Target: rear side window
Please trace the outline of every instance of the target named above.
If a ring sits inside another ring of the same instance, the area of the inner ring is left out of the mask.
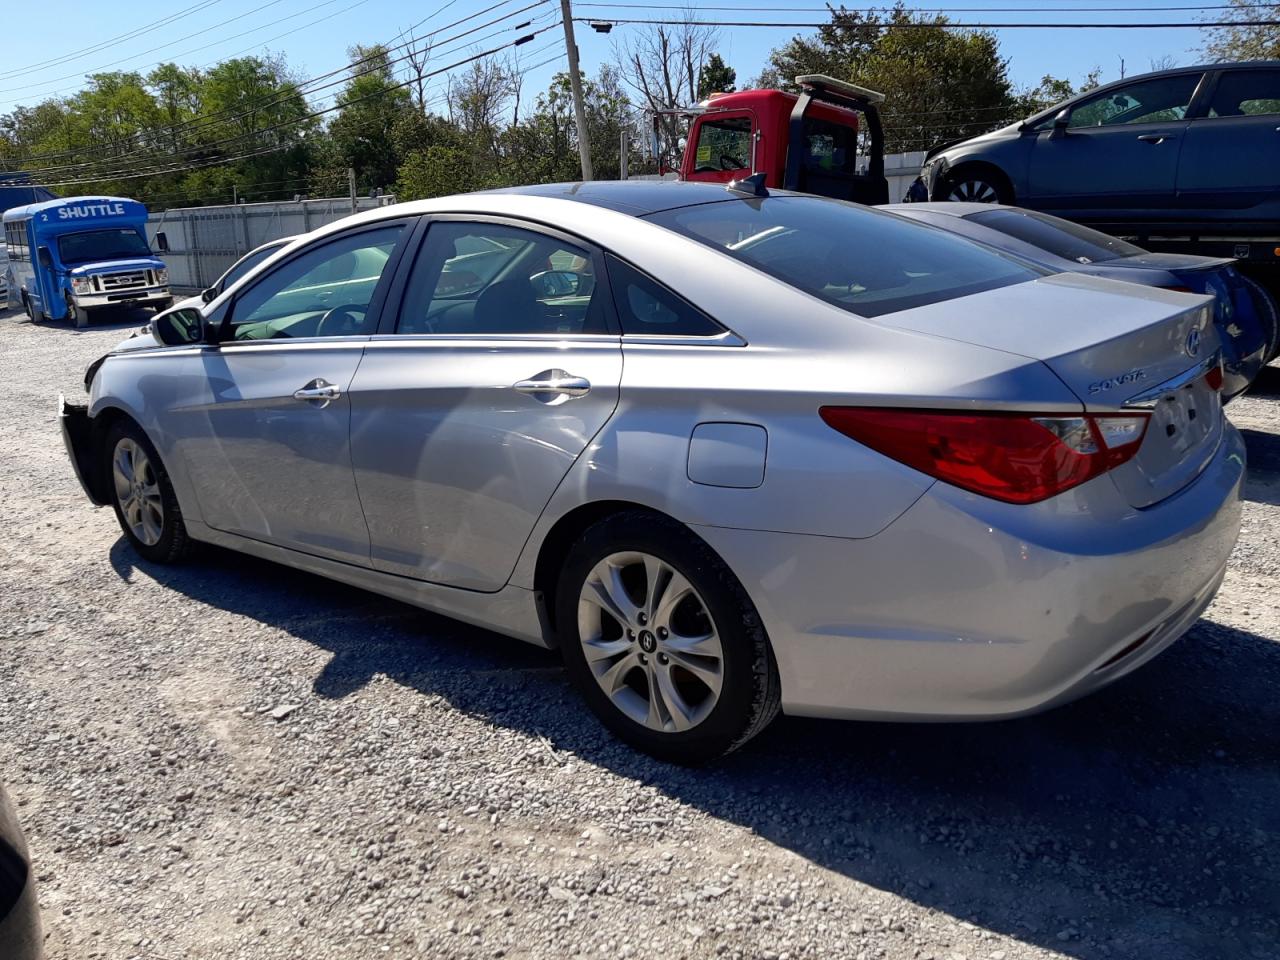
[[[1082,264],[1095,263],[1144,254],[1144,249],[1098,231],[1058,218],[1021,209],[993,209],[970,215],[966,219],[998,231],[1062,258]]]
[[[1280,114],[1280,70],[1243,70],[1226,72],[1220,78],[1208,112],[1209,117],[1251,116]]]
[[[858,128],[854,125],[836,123],[816,117],[806,117],[804,121],[804,134],[807,148],[804,158],[806,168],[812,173],[853,175],[857,174],[858,146]]]
[[[722,327],[671,291],[623,261],[608,254],[606,260],[610,283],[624,334],[676,337],[692,337],[715,336],[724,332]]]
[[[792,286],[860,316],[873,317],[1037,279],[1048,272],[961,237],[868,208],[825,198],[789,196],[762,200],[734,200],[662,211],[647,218],[760,270]]]

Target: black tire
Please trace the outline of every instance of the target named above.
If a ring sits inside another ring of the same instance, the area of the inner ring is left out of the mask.
[[[1011,184],[1003,174],[996,170],[984,167],[962,167],[948,174],[943,183],[937,199],[960,202],[983,202],[1010,205],[1015,201]]]
[[[708,545],[679,523],[647,512],[633,511],[614,515],[591,526],[570,550],[557,584],[555,612],[561,651],[568,675],[598,717],[620,739],[661,760],[684,764],[703,764],[737,749],[765,728],[779,712],[780,684],[776,664],[760,617],[741,583]],[[662,561],[689,581],[709,616],[722,648],[722,680],[719,696],[701,721],[685,731],[657,731],[631,718],[608,697],[592,673],[580,637],[578,621],[579,599],[593,568],[605,558],[626,551],[647,554]]]
[[[178,502],[163,462],[144,431],[130,420],[121,419],[109,428],[104,446],[102,467],[105,485],[122,530],[133,549],[144,559],[154,563],[167,564],[179,562],[191,554],[195,543],[189,538]],[[113,460],[122,441],[128,441],[142,448],[150,465],[163,507],[163,516],[159,526],[159,538],[153,543],[144,542],[134,531],[126,517],[114,473]]]
[[[1240,273],[1240,279],[1250,290],[1253,301],[1257,307],[1259,318],[1268,337],[1265,363],[1271,363],[1280,353],[1280,310],[1275,299],[1269,291],[1256,281]]]
[[[67,310],[67,319],[78,329],[84,329],[88,327],[89,323],[87,311],[80,309],[68,294],[65,298],[65,302]]]

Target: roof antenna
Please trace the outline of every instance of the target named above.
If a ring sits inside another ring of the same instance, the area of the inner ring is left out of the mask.
[[[732,180],[727,184],[726,191],[745,196],[761,198],[770,196],[765,185],[766,175],[763,171],[744,178]]]

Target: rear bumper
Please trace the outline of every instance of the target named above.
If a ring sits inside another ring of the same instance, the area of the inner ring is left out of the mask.
[[[1215,459],[1189,487],[1154,506],[1139,511],[1126,504],[1109,477],[1101,477],[1051,501],[1027,507],[996,503],[938,483],[883,533],[859,540],[701,527],[697,529],[735,571],[755,601],[769,632],[781,676],[783,709],[790,714],[900,720],[983,720],[1033,713],[1090,692],[1142,665],[1183,634],[1213,599],[1239,531],[1245,447],[1237,431],[1229,425]]]
[[[95,444],[87,406],[67,402],[64,396],[59,393],[58,404],[58,416],[63,442],[77,478],[86,495],[95,505],[105,506],[108,502],[98,480],[98,473],[95,469]]]

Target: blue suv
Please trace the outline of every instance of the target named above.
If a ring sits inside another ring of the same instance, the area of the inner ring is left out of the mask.
[[[1097,88],[1014,125],[938,150],[928,157],[922,175],[930,200],[997,202],[1053,212],[1108,230],[1198,233],[1206,224],[1242,237],[1273,235],[1280,220],[1280,61],[1258,61],[1172,69],[1130,78]]]

